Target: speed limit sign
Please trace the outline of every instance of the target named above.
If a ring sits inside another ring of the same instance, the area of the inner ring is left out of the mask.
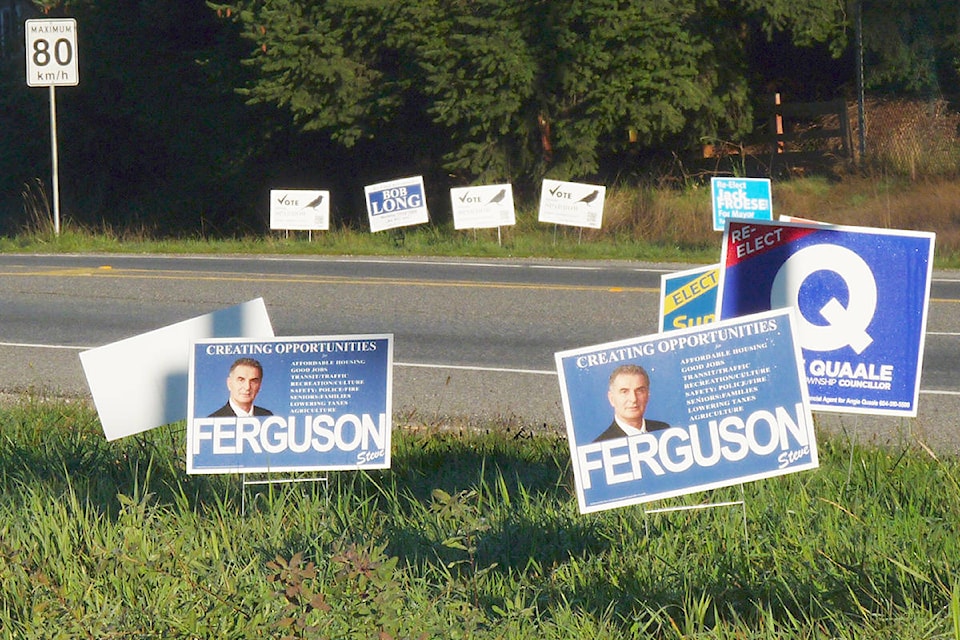
[[[27,85],[32,87],[45,86],[72,86],[78,84],[77,41],[77,27],[76,20],[71,18],[56,18],[54,19],[32,19],[25,21],[26,61]]]

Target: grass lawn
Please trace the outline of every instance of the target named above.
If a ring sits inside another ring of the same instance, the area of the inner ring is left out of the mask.
[[[568,444],[563,437],[501,428],[467,432],[396,428],[390,471],[330,473],[326,482],[243,487],[237,476],[186,476],[182,423],[111,443],[105,440],[95,412],[82,403],[26,398],[0,410],[0,636],[7,638],[583,638],[960,638],[960,465],[956,459],[938,460],[922,449],[880,449],[855,446],[841,438],[820,436],[820,469],[648,505],[652,507],[744,500],[742,506],[648,514],[639,506],[580,516],[572,489]]]

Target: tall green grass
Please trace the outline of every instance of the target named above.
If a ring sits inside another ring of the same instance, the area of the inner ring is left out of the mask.
[[[236,238],[210,237],[201,234],[172,238],[152,229],[83,228],[65,219],[60,235],[54,235],[45,215],[33,210],[30,224],[15,236],[0,237],[0,251],[200,253],[204,254],[371,255],[480,257],[525,257],[592,260],[630,260],[713,263],[719,260],[721,233],[713,230],[709,185],[692,179],[681,187],[612,186],[607,190],[602,229],[586,229],[539,223],[535,203],[518,206],[516,225],[499,229],[455,230],[449,221],[373,233],[334,220],[330,232],[272,232]],[[883,173],[865,175],[851,174],[838,179],[814,176],[773,182],[773,214],[808,218],[838,224],[937,232],[935,260],[939,268],[960,268],[960,183],[953,179],[910,180]],[[35,195],[28,206],[42,208],[44,200]]]
[[[892,450],[861,447],[837,438],[821,438],[821,469],[669,501],[670,505],[745,498],[746,525],[739,507],[648,514],[639,506],[583,516],[577,513],[566,441],[555,434],[490,428],[471,432],[397,428],[390,471],[331,473],[327,482],[243,487],[236,476],[185,476],[182,424],[111,443],[104,441],[95,413],[84,404],[28,399],[0,409],[0,636],[7,638],[264,638],[546,638],[599,637],[706,638],[960,638],[960,466],[955,458],[937,459],[920,447]]]

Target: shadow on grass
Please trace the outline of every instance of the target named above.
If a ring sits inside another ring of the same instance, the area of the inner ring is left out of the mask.
[[[532,438],[529,432],[520,429],[511,433],[451,434],[439,433],[416,439],[395,457],[390,480],[399,492],[409,497],[406,517],[392,520],[390,527],[391,551],[410,564],[437,562],[448,564],[469,560],[464,570],[494,565],[501,571],[524,570],[533,563],[546,567],[564,561],[572,555],[584,554],[604,548],[608,542],[596,530],[597,519],[578,517],[567,440],[555,436]],[[445,545],[442,540],[458,539],[466,546],[474,548],[470,553]]]
[[[57,499],[71,492],[91,507],[111,518],[115,517],[121,507],[118,495],[130,496],[148,491],[159,505],[170,505],[186,502],[195,508],[231,493],[228,479],[186,475],[184,459],[184,425],[180,423],[159,428],[146,433],[111,442],[106,440],[95,413],[81,403],[40,401],[28,400],[14,406],[4,407],[0,414],[0,491],[10,494],[24,487]]]

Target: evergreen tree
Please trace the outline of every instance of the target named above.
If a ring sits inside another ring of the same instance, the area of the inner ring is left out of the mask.
[[[303,130],[321,130],[346,148],[381,134],[387,124],[412,132],[409,106],[443,135],[418,140],[408,134],[403,142],[441,156],[444,168],[460,180],[538,180],[542,177],[580,178],[597,172],[601,155],[625,146],[630,135],[641,145],[652,146],[669,141],[690,146],[705,137],[742,135],[752,126],[743,26],[752,20],[768,31],[791,30],[799,42],[832,42],[842,38],[844,24],[835,1],[815,0],[810,3],[701,0],[412,0],[404,3],[373,0],[253,0],[210,6],[240,22],[245,36],[256,45],[246,60],[259,71],[257,80],[242,89],[250,101],[287,107]]]
[[[960,2],[956,0],[862,0],[864,60],[865,64],[864,80],[867,89],[926,97],[936,97],[957,93],[960,79]]]

